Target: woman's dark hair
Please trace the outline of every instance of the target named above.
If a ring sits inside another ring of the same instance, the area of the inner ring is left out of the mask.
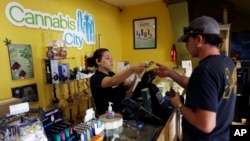
[[[95,51],[92,57],[88,57],[87,59],[87,63],[88,67],[98,67],[96,61],[97,58],[98,62],[102,60],[101,59],[103,55],[104,52],[109,51],[107,48],[100,48],[96,50]]]
[[[204,40],[205,38],[205,43],[206,43],[216,46],[220,49],[221,48],[223,43],[223,39],[219,36],[221,35],[213,34],[193,34],[189,35],[192,36],[194,38],[198,36],[199,35],[203,36]]]

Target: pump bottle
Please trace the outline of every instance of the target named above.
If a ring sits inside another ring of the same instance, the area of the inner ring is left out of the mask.
[[[114,103],[110,102],[109,103],[107,114],[107,118],[110,119],[114,118],[114,112],[112,110],[112,104]]]

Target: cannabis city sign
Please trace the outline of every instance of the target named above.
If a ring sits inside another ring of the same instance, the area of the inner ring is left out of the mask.
[[[13,25],[21,27],[34,28],[40,28],[46,30],[50,30],[63,32],[62,38],[66,42],[66,46],[69,47],[76,47],[80,51],[83,47],[84,43],[89,44],[87,45],[92,45],[96,43],[95,34],[95,21],[93,16],[86,11],[83,12],[79,9],[76,10],[76,19],[71,18],[69,15],[64,15],[63,13],[59,12],[56,14],[51,14],[33,10],[29,9],[27,9],[20,4],[16,2],[11,2],[6,5],[5,9],[5,13],[7,18]]]

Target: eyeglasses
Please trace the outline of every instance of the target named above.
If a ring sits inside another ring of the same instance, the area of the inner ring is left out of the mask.
[[[185,26],[183,30],[184,34],[202,34],[203,32],[203,30],[194,28],[186,27]]]

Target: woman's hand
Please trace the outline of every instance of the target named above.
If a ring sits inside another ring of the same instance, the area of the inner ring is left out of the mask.
[[[135,64],[130,67],[133,72],[139,74],[140,74],[144,71],[145,67],[145,63],[138,63],[136,64]]]

